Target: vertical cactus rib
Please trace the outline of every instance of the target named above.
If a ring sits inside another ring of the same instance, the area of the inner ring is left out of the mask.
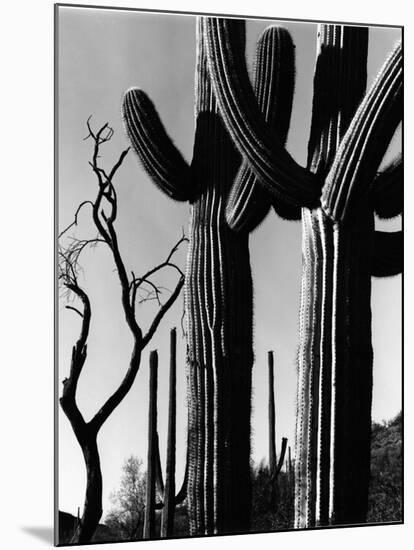
[[[203,18],[202,22],[207,52],[209,73],[224,122],[238,149],[250,164],[251,169],[262,183],[276,198],[297,206],[310,206],[316,203],[319,193],[319,186],[314,175],[297,164],[278,140],[270,132],[259,109],[248,75],[243,53],[232,47],[234,42],[233,35],[244,22],[215,18]]]
[[[157,350],[150,352],[149,402],[148,425],[148,442],[147,465],[146,501],[144,523],[144,533],[143,535],[145,539],[152,539],[155,535],[155,493],[156,487],[155,472],[156,456],[157,436],[156,432],[157,416],[157,382],[158,360]]]
[[[164,127],[152,102],[144,92],[137,88],[131,88],[125,94],[122,107],[123,119],[127,134],[144,168],[157,186],[166,194],[175,200],[181,201],[190,200],[192,191],[190,168],[166,132]]]
[[[271,132],[275,134],[283,145],[285,144],[289,127],[293,99],[295,71],[294,48],[290,35],[286,29],[278,27],[269,27],[262,34],[257,43],[255,65],[254,92],[258,101],[258,105]],[[229,226],[236,231],[245,230],[252,231],[260,224],[268,212],[270,205],[271,197],[256,180],[256,176],[250,169],[248,162],[244,162],[241,167],[230,192],[227,202],[226,217]],[[300,217],[300,209],[285,206],[279,210],[286,213],[285,217],[291,218]],[[278,209],[278,201],[275,201],[275,209]]]
[[[297,478],[299,482],[296,491],[296,527],[306,527],[315,523],[316,511],[318,452],[318,430],[320,366],[321,361],[320,344],[320,338],[321,328],[320,323],[323,293],[322,245],[318,227],[317,210],[313,211],[304,208],[302,212],[303,228],[303,273],[301,311],[301,335],[299,356],[298,401],[300,417],[297,421],[296,442],[296,454],[298,458]]]
[[[402,58],[401,43],[398,43],[391,55],[387,60],[371,88],[362,101],[342,141],[323,188],[321,202],[325,211],[332,219],[343,220],[353,205],[357,203],[359,198],[367,194],[379,164],[384,154],[396,128],[401,119],[402,83]]]
[[[316,492],[316,504],[315,521],[317,525],[325,525],[329,523],[329,499],[330,461],[331,425],[332,367],[332,309],[334,260],[333,255],[333,232],[332,223],[319,208],[316,214],[318,224],[316,228],[320,242],[322,256],[321,260],[322,268],[321,278],[322,293],[321,297],[319,343],[320,364],[319,383],[319,402],[317,452]]]
[[[374,180],[372,187],[373,203],[375,212],[380,218],[385,219],[394,217],[402,213],[403,209],[404,196],[403,181],[403,169],[402,156],[400,155],[390,163]]]
[[[371,270],[371,274],[376,277],[383,277],[396,275],[403,272],[403,249],[404,243],[402,231],[390,232],[375,231],[374,236],[372,261]]]

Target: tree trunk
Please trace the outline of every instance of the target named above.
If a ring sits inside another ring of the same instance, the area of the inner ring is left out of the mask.
[[[81,446],[85,462],[87,475],[85,500],[83,513],[79,527],[71,542],[76,543],[83,544],[91,542],[93,536],[97,528],[102,515],[102,478],[99,454],[97,444],[97,435],[94,433],[87,433],[82,441]]]

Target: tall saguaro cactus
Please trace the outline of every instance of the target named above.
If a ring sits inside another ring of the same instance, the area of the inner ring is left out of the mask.
[[[318,55],[315,73],[312,125],[307,168],[300,167],[271,133],[262,117],[249,82],[243,53],[232,47],[233,23],[223,19],[205,18],[203,22],[209,70],[222,117],[237,147],[256,176],[259,184],[273,194],[275,198],[302,207],[303,243],[303,260],[295,472],[295,525],[299,527],[330,523],[353,523],[366,521],[369,467],[372,379],[372,362],[370,288],[370,276],[396,274],[402,267],[402,236],[397,233],[388,237],[374,230],[374,208],[381,215],[390,216],[399,214],[401,206],[401,164],[399,159],[378,177],[377,170],[401,116],[402,76],[401,44],[397,45],[380,72],[371,88],[365,95],[367,47],[368,43],[367,28],[336,25],[320,25],[318,35]],[[231,206],[239,210],[232,215],[239,220],[248,219],[252,206],[245,192],[245,200]]]
[[[188,502],[191,534],[205,534],[243,531],[249,528],[251,499],[250,478],[250,434],[252,347],[252,288],[247,231],[237,233],[226,224],[226,201],[233,183],[238,182],[241,188],[255,185],[256,178],[237,153],[222,123],[208,73],[205,44],[199,28],[197,42],[196,83],[196,128],[192,163],[189,167],[169,138],[151,101],[141,89],[130,89],[125,95],[123,113],[127,133],[145,169],[158,187],[175,200],[187,200],[191,203],[190,234],[186,279],[185,303],[187,323],[187,380],[189,413],[188,454]],[[292,98],[290,94],[280,95],[281,80],[285,80],[284,86],[293,87],[293,47],[288,34],[272,27],[259,40],[256,66],[255,89],[259,107],[265,119],[282,142],[286,139],[287,126],[279,128],[278,119],[290,112]],[[250,218],[250,230],[262,220],[270,206],[259,189],[253,194],[255,209]],[[242,30],[232,36],[236,49],[244,50],[245,34]],[[282,72],[272,69],[282,65]],[[290,54],[281,56],[281,50]]]

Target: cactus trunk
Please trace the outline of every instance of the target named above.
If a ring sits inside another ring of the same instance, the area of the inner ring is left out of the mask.
[[[321,209],[311,211],[303,209],[303,265],[301,315],[301,341],[299,357],[298,404],[296,434],[296,527],[307,527],[313,525],[360,523],[366,520],[369,471],[372,377],[371,315],[370,304],[372,247],[373,243],[373,216],[368,212],[360,213],[355,223],[343,226],[328,219]]]
[[[207,534],[239,531],[248,528],[250,511],[250,481],[249,477],[250,439],[250,405],[252,354],[252,286],[247,235],[238,235],[227,227],[225,219],[225,200],[238,166],[237,158],[216,110],[213,95],[205,74],[206,67],[203,51],[199,48],[198,66],[199,80],[204,84],[198,88],[196,141],[193,167],[198,183],[202,184],[202,192],[191,208],[189,255],[186,278],[186,301],[188,324],[188,351],[189,461],[188,496],[191,534]]]
[[[252,351],[252,286],[249,261],[248,237],[235,235],[225,224],[224,200],[214,183],[192,207],[190,239],[190,259],[186,279],[186,303],[190,313],[188,330],[189,344],[188,371],[189,394],[189,463],[188,492],[191,534],[241,531],[248,528],[250,511],[250,414]],[[227,163],[225,153],[222,162]]]

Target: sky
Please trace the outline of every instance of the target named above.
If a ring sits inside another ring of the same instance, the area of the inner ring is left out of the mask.
[[[84,141],[87,118],[92,115],[91,126],[98,128],[108,121],[115,131],[113,139],[102,148],[102,165],[109,168],[128,145],[121,119],[121,104],[124,91],[134,85],[145,90],[154,102],[167,130],[187,160],[191,160],[194,130],[195,16],[165,15],[103,9],[60,7],[58,33],[58,208],[59,231],[71,223],[77,207],[82,201],[95,198],[97,183],[88,164],[91,157],[91,141]],[[252,457],[256,463],[267,456],[267,350],[275,350],[276,432],[278,451],[281,437],[286,436],[293,449],[301,266],[301,222],[285,222],[272,212],[250,238],[251,261],[254,285],[254,341],[255,363],[253,369]],[[186,411],[185,406],[185,343],[181,331],[182,297],[165,317],[142,357],[141,366],[133,388],[103,427],[98,437],[104,483],[104,516],[110,507],[109,494],[118,487],[123,461],[132,454],[145,459],[147,451],[148,367],[149,350],[157,349],[159,353],[158,423],[162,464],[165,460],[167,412],[169,330],[174,326],[178,327],[177,418],[177,485],[181,483],[185,460]],[[82,261],[83,273],[79,282],[88,293],[92,304],[92,317],[87,360],[78,386],[78,405],[88,421],[120,382],[127,368],[132,347],[132,338],[124,321],[120,300],[119,286],[110,251],[102,247],[86,253]],[[189,204],[172,202],[157,189],[141,168],[134,153],[129,152],[116,178],[119,213],[116,225],[121,253],[128,270],[140,275],[164,259],[181,234],[182,228],[188,233]],[[372,298],[374,363],[373,420],[380,421],[393,417],[401,408],[401,276],[372,280]],[[287,149],[299,163],[305,164],[310,122],[313,74],[316,48],[316,25],[312,23],[276,22],[288,28],[296,46],[296,87]],[[83,504],[85,484],[84,464],[80,449],[65,415],[59,410],[59,509],[75,514]],[[59,310],[59,355],[58,378],[61,382],[68,374],[72,347],[79,333],[80,319],[61,300]],[[369,36],[368,86],[400,35],[399,29],[372,27]],[[255,43],[261,31],[276,21],[249,20],[247,24],[247,57],[251,69]],[[76,234],[80,239],[97,235],[89,219],[91,213],[87,208],[80,215]],[[145,329],[155,313],[155,303],[139,306],[138,321]],[[386,230],[400,229],[400,219],[377,223],[377,227]],[[171,273],[159,278],[159,283],[172,290],[176,281]],[[185,247],[176,255],[176,262],[184,269],[186,256]],[[388,156],[392,157],[399,148],[400,136],[398,132]]]

